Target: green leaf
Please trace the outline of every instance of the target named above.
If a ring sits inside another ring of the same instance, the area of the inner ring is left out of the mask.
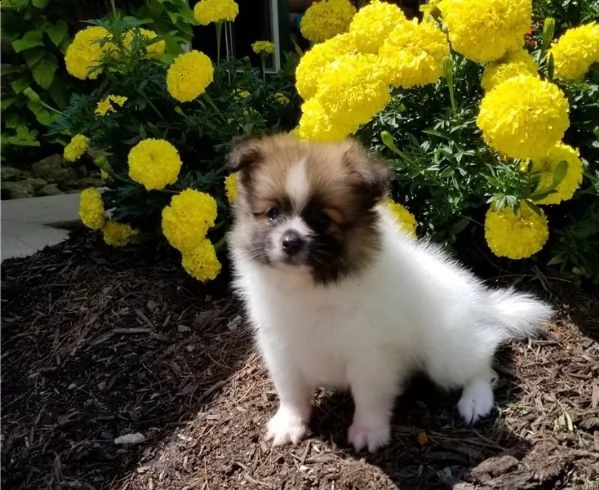
[[[402,156],[402,153],[397,147],[394,142],[394,139],[390,132],[389,132],[385,130],[380,133],[380,136],[382,141],[385,146],[398,155]]]
[[[38,131],[34,130],[30,130],[24,125],[16,128],[16,135],[6,138],[8,143],[17,146],[32,146],[36,147],[41,145],[37,139]]]
[[[552,183],[551,188],[554,189],[562,182],[566,175],[568,169],[568,165],[567,161],[560,161],[556,166],[553,172],[553,179]]]
[[[11,83],[11,87],[15,94],[19,94],[29,86],[29,82],[28,77],[24,76],[15,80]]]
[[[49,1],[50,0],[32,0],[32,5],[37,8],[39,9],[43,9],[48,5]]]
[[[60,19],[57,23],[53,24],[48,24],[45,31],[48,36],[52,42],[55,46],[60,47],[63,41],[68,38],[68,30],[67,23]]]
[[[51,85],[54,79],[58,64],[55,56],[51,53],[42,60],[33,68],[32,73],[34,79],[37,84],[44,89],[48,89]]]
[[[9,98],[3,97],[1,101],[0,102],[0,108],[4,111],[6,110],[17,100],[16,97],[11,97]]]
[[[25,51],[22,55],[29,69],[32,70],[33,68],[39,61],[43,59],[47,52],[44,47],[37,47]]]
[[[48,92],[52,100],[56,105],[59,110],[67,106],[68,102],[68,98],[66,89],[64,81],[57,77],[55,77],[54,81],[48,90]]]
[[[42,39],[43,31],[39,30],[33,30],[25,33],[23,37],[12,42],[12,46],[15,52],[19,53],[26,50],[36,47],[44,45]]]
[[[11,9],[16,10],[20,10],[26,8],[29,4],[29,0],[3,0],[1,4],[2,9],[5,10]]]

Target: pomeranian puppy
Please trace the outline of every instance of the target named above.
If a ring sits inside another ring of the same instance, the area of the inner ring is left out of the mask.
[[[279,409],[267,425],[266,437],[276,445],[299,442],[308,430],[313,392],[319,386],[350,388],[356,407],[347,438],[357,451],[367,448],[372,453],[389,442],[393,405],[407,377],[417,369],[425,372],[444,389],[463,388],[457,409],[465,421],[472,424],[489,413],[493,406],[493,355],[500,344],[510,339],[531,335],[552,315],[552,308],[529,295],[507,290],[490,290],[434,245],[408,237],[383,204],[391,179],[390,171],[352,139],[337,143],[309,143],[288,135],[249,138],[235,145],[228,156],[228,168],[238,174],[238,193],[229,243],[235,277],[235,288],[243,300],[256,335],[257,344],[270,373],[279,398]]]

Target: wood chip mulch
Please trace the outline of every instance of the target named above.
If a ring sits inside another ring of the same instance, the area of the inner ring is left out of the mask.
[[[162,489],[333,489],[440,488],[473,489],[599,489],[599,302],[595,293],[561,293],[553,299],[561,311],[558,319],[540,339],[508,345],[497,356],[497,368],[501,375],[496,411],[487,420],[471,428],[460,423],[453,410],[458,393],[443,393],[419,377],[396,405],[392,444],[376,455],[354,454],[345,441],[345,434],[353,408],[349,396],[321,391],[316,394],[311,436],[297,446],[272,449],[262,438],[265,423],[276,408],[275,394],[253,345],[238,303],[231,296],[225,282],[202,287],[182,273],[179,265],[138,249],[111,250],[92,236],[76,232],[70,240],[28,258],[5,261],[2,265],[1,480],[3,488]]]

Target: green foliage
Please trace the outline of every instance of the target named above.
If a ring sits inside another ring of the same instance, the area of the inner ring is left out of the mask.
[[[180,103],[167,92],[166,74],[173,57],[181,51],[181,43],[187,44],[190,39],[178,31],[175,44],[165,35],[166,51],[160,60],[152,60],[145,56],[145,43],[143,38],[133,40],[130,49],[123,49],[124,32],[142,23],[144,19],[117,16],[89,22],[107,28],[111,34],[111,42],[120,53],[105,56],[102,63],[102,73],[95,82],[95,88],[88,94],[74,94],[62,117],[52,125],[51,134],[69,136],[79,133],[88,137],[95,153],[102,156],[97,160],[98,166],[109,173],[103,198],[106,208],[112,210],[112,219],[130,224],[140,231],[143,239],[164,244],[160,223],[161,212],[175,194],[189,187],[209,193],[216,199],[219,209],[218,225],[210,237],[216,243],[222,238],[227,220],[228,205],[224,187],[225,169],[222,161],[232,139],[248,133],[259,133],[291,130],[297,123],[299,101],[294,89],[292,77],[296,62],[295,57],[288,57],[280,73],[266,76],[251,66],[248,59],[224,60],[214,67],[214,78],[204,93],[190,102]],[[130,179],[128,173],[128,155],[132,147],[145,138],[164,139],[176,147],[183,163],[177,182],[160,191],[146,191],[144,187]],[[127,96],[125,104],[104,116],[95,115],[97,103],[109,95]],[[289,99],[288,103],[280,103],[274,94],[282,94]]]
[[[596,0],[533,0],[533,18],[538,21],[542,22],[546,17],[553,17],[556,21],[556,36],[560,35],[567,29],[591,21],[599,19],[599,2]]]
[[[60,117],[59,110],[66,106],[71,85],[62,65],[63,54],[69,42],[69,27],[64,19],[64,12],[61,2],[49,2],[45,0],[5,0],[1,3],[2,15],[2,41],[9,51],[3,62],[9,66],[2,71],[2,140],[4,148],[12,146],[40,147],[40,137],[50,125]]]

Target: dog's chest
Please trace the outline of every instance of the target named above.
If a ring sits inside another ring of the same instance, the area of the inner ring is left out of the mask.
[[[360,326],[362,319],[359,310],[349,302],[340,302],[337,298],[295,297],[280,296],[275,304],[264,305],[256,311],[255,322],[259,328],[258,333],[262,348],[275,350],[276,357],[300,370],[304,377],[314,383],[321,385],[347,386],[347,367],[353,356],[357,356],[356,347],[360,342],[359,336],[364,333],[364,325]]]

